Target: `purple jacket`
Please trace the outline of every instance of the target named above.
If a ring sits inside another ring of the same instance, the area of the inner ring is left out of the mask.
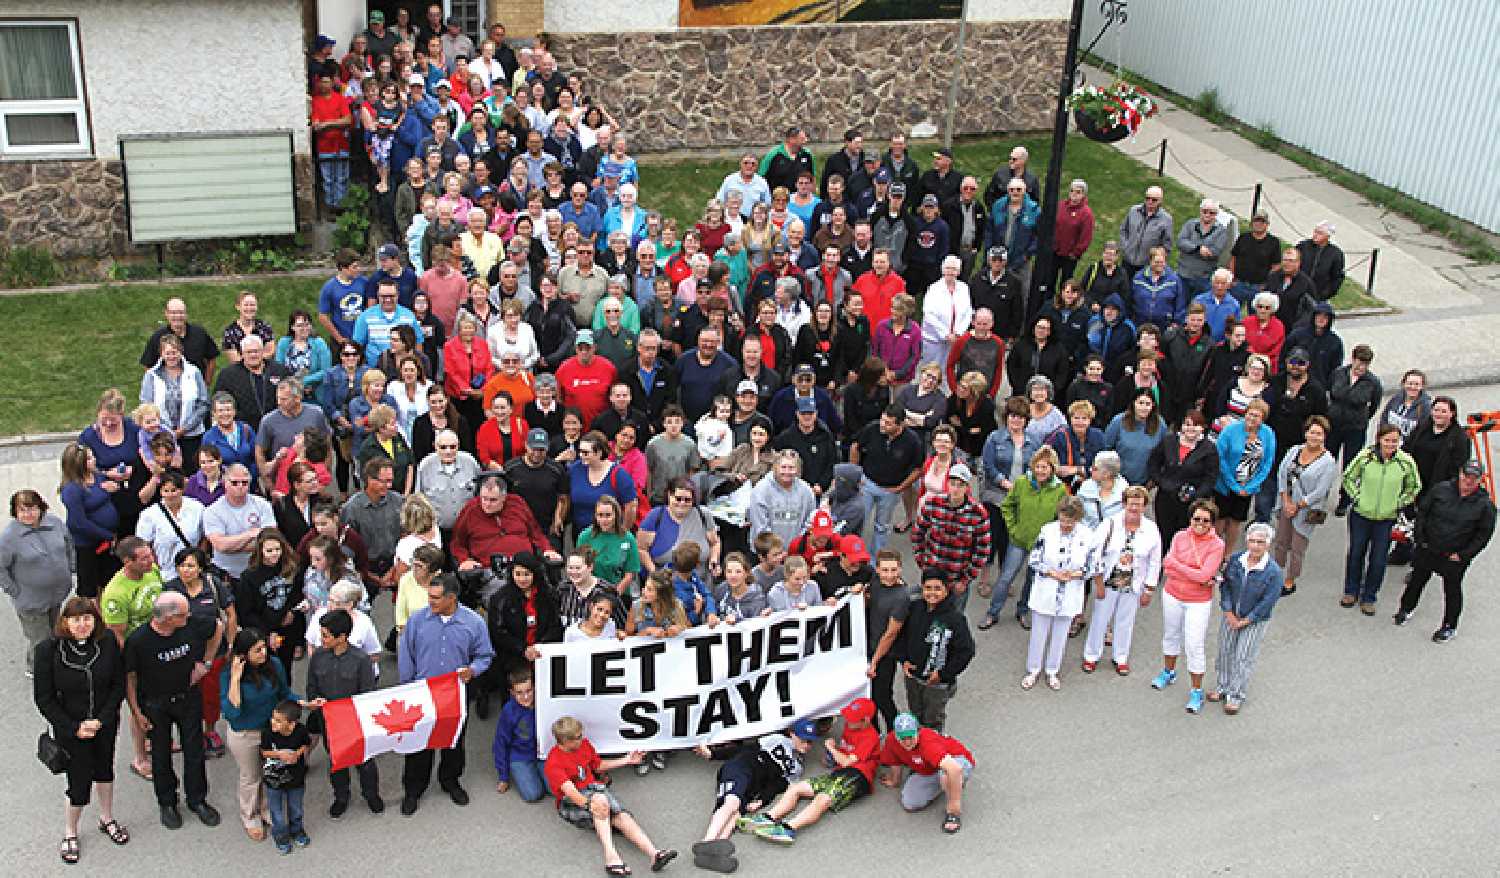
[[[891,320],[887,318],[879,323],[875,330],[872,341],[872,354],[884,361],[901,382],[913,380],[920,357],[922,343],[920,326],[915,321],[908,319],[904,331],[898,335],[893,331]]]

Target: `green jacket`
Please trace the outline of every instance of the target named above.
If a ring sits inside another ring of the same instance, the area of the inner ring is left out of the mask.
[[[1028,475],[1017,480],[1002,502],[1001,512],[1008,531],[1009,542],[1031,550],[1042,527],[1055,519],[1058,502],[1069,495],[1065,484],[1054,475],[1048,483],[1036,486],[1032,477]]]
[[[1421,487],[1421,480],[1414,460],[1407,452],[1398,450],[1392,459],[1381,461],[1375,445],[1362,450],[1348,466],[1343,476],[1343,488],[1346,494],[1353,499],[1353,508],[1360,515],[1368,520],[1383,521],[1394,520],[1401,508],[1413,503]]]

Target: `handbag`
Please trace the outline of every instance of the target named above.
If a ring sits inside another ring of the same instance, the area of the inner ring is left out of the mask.
[[[67,770],[70,760],[70,754],[57,743],[46,730],[38,735],[36,755],[38,759],[52,774],[57,775],[63,774]]]

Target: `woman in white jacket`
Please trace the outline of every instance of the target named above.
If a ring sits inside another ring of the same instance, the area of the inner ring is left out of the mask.
[[[180,341],[174,334],[166,333],[160,341],[160,360],[143,375],[139,396],[142,403],[153,403],[160,409],[163,427],[172,431],[182,454],[184,474],[190,475],[197,471],[198,449],[207,426],[210,398],[202,372],[184,357]]]
[[[956,256],[950,255],[943,260],[941,277],[928,288],[923,299],[922,336],[922,363],[946,364],[952,340],[969,331],[974,311],[968,285],[959,279],[963,262]]]
[[[1124,491],[1124,510],[1108,518],[1095,530],[1094,606],[1084,650],[1082,669],[1085,673],[1093,673],[1104,651],[1105,631],[1113,624],[1113,658],[1117,673],[1122,676],[1129,675],[1129,655],[1137,607],[1148,606],[1160,575],[1162,555],[1161,539],[1155,524],[1144,516],[1150,493],[1142,486],[1131,486]]]
[[[1092,559],[1094,540],[1088,528],[1082,524],[1083,510],[1081,501],[1069,495],[1058,502],[1056,520],[1043,526],[1031,554],[1030,565],[1035,574],[1028,601],[1032,619],[1026,674],[1021,681],[1021,688],[1030,690],[1045,667],[1049,688],[1060,690],[1059,673],[1072,619],[1082,612],[1087,578],[1093,571]]]

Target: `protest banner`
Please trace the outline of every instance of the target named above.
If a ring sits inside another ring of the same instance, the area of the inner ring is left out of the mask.
[[[829,715],[851,700],[868,694],[864,597],[848,596],[833,607],[823,605],[712,627],[695,627],[674,638],[634,638],[539,645],[541,656],[536,663],[537,737],[541,756],[552,747],[551,724],[563,715],[576,717],[599,753],[669,750],[763,735],[784,728],[799,718]]]

